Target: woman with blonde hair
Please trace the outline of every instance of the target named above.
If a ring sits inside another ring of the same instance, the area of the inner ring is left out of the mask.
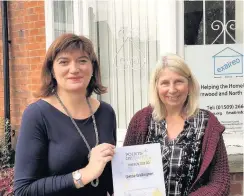
[[[174,54],[167,54],[161,58],[152,74],[150,89],[150,105],[137,112],[132,118],[128,128],[124,143],[125,146],[152,143],[160,143],[161,147],[162,158],[165,182],[166,196],[184,196],[188,195],[195,196],[201,196],[205,195],[214,196],[227,196],[229,192],[230,180],[228,162],[226,150],[222,134],[225,128],[210,111],[199,109],[198,103],[199,97],[199,86],[197,81],[191,72],[184,59]]]

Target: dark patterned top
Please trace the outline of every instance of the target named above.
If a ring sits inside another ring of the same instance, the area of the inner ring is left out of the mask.
[[[167,136],[166,125],[166,121],[156,122],[152,117],[150,123],[148,135],[145,143],[161,143],[161,148],[163,165],[165,182],[166,194],[168,196],[184,196],[188,195],[189,190],[192,184],[196,178],[199,171],[199,169],[201,158],[200,153],[201,155],[202,140],[204,133],[208,120],[208,114],[205,110],[200,110],[195,116],[188,119],[185,122],[183,130],[174,140],[169,140]]]

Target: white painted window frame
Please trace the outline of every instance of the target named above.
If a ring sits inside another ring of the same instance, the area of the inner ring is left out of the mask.
[[[177,20],[176,16],[177,10],[177,0],[165,0],[163,1],[159,1],[159,5],[157,10],[160,20],[159,28],[160,46],[160,54],[165,54],[163,53],[169,52],[176,53],[178,47],[176,30],[175,30],[177,26],[176,22]],[[82,34],[89,37],[89,33],[88,14],[88,0],[73,0],[73,6],[74,13],[73,11],[74,19],[74,34]],[[54,33],[53,28],[54,30],[53,9],[53,0],[45,0],[45,11],[46,33],[46,48],[48,48],[54,39]]]
[[[45,0],[45,22],[46,26],[45,24],[46,29],[45,27],[46,39],[46,48],[47,50],[49,46],[50,46],[54,39],[54,25],[53,8],[53,1]]]
[[[81,34],[81,33],[85,36],[89,37],[89,33],[88,14],[87,9],[86,9],[88,5],[87,2],[89,0],[73,0],[73,11],[74,29],[74,33],[77,34]],[[55,38],[54,35],[54,26],[53,5],[53,1],[51,0],[45,0],[45,16],[46,30],[45,28],[46,36],[46,49],[48,49],[48,48]]]

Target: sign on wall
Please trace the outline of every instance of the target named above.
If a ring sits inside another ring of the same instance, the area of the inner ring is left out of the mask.
[[[185,60],[191,68],[193,73],[196,77],[200,85],[200,107],[209,110],[216,115],[219,120],[226,128],[224,136],[227,147],[228,154],[235,154],[239,152],[242,153],[243,145],[243,120],[244,114],[243,93],[244,89],[243,74],[243,62],[242,45],[234,44],[236,45],[205,45],[185,46]]]

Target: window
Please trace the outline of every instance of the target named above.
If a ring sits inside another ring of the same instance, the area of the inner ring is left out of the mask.
[[[47,36],[47,46],[58,36],[62,33],[69,32],[73,32],[78,34],[82,34],[90,38],[94,44],[96,52],[100,62],[101,67],[102,81],[104,85],[108,87],[108,93],[97,97],[101,100],[110,103],[116,112],[118,129],[118,135],[124,135],[127,127],[132,116],[143,107],[148,105],[148,90],[150,75],[150,71],[156,64],[160,51],[160,39],[159,12],[163,9],[158,9],[161,0],[82,0],[84,1],[75,0],[73,1],[50,1],[46,2],[46,9],[47,15],[53,23],[48,25]],[[119,142],[122,142],[123,136],[119,137]]]
[[[244,52],[243,43],[243,22],[244,16],[243,14],[244,2],[239,0],[226,0],[210,1],[206,0],[196,1],[189,1],[179,2],[183,8],[184,18],[184,27],[178,32],[183,32],[184,35],[180,47],[181,55],[184,56],[192,71],[200,84],[200,107],[209,110],[216,115],[218,119],[225,127],[224,138],[228,154],[243,154],[243,105],[243,56]]]
[[[73,32],[77,34],[82,34],[90,38],[93,42],[101,65],[102,81],[108,88],[109,92],[97,98],[111,104],[115,110],[117,118],[118,132],[118,140],[120,145],[123,140],[125,131],[132,116],[140,109],[148,104],[148,86],[150,78],[150,71],[155,66],[160,54],[167,52],[177,53],[186,59],[201,84],[219,84],[224,81],[227,83],[231,79],[232,83],[239,84],[243,77],[240,73],[240,67],[236,76],[224,75],[220,76],[214,75],[214,59],[215,55],[222,51],[237,51],[237,54],[243,54],[243,9],[244,5],[243,1],[237,0],[228,1],[226,0],[212,1],[204,0],[199,1],[193,0],[178,1],[174,0],[95,0],[52,1],[45,0],[46,18],[47,24],[46,33],[47,47],[60,33],[67,32]],[[226,102],[234,100],[227,97],[216,98],[207,101],[201,100],[201,107],[207,109],[207,103],[214,103]],[[218,116],[221,121],[234,121],[235,115],[227,116],[224,120],[223,116]],[[233,143],[240,144],[239,140],[228,140],[227,144]],[[235,102],[240,102],[240,99],[236,99]],[[243,136],[236,135],[239,139]],[[229,128],[229,133],[233,130]],[[243,131],[240,127],[239,132]],[[227,49],[231,46],[231,50]]]
[[[54,13],[53,18],[54,16],[54,36],[57,37],[62,34],[67,32],[72,32],[74,31],[73,26],[74,25],[73,22],[73,2],[71,1],[53,1]]]
[[[242,34],[239,32],[242,28],[243,15],[242,6],[243,1],[228,1],[224,0],[220,1],[210,1],[203,0],[199,1],[184,1],[184,41],[185,45],[197,45],[220,44],[227,44],[242,43]]]
[[[156,9],[157,1],[135,1],[126,0],[114,1],[88,1],[89,27],[89,36],[95,44],[102,69],[102,79],[104,84],[109,87],[109,93],[101,96],[101,100],[111,103],[116,112],[117,116],[118,127],[124,129],[128,126],[129,121],[134,113],[149,103],[147,95],[150,72],[150,66],[155,66],[158,56],[158,50],[159,44],[157,36],[157,13],[152,11]],[[139,9],[134,9],[135,6]]]

